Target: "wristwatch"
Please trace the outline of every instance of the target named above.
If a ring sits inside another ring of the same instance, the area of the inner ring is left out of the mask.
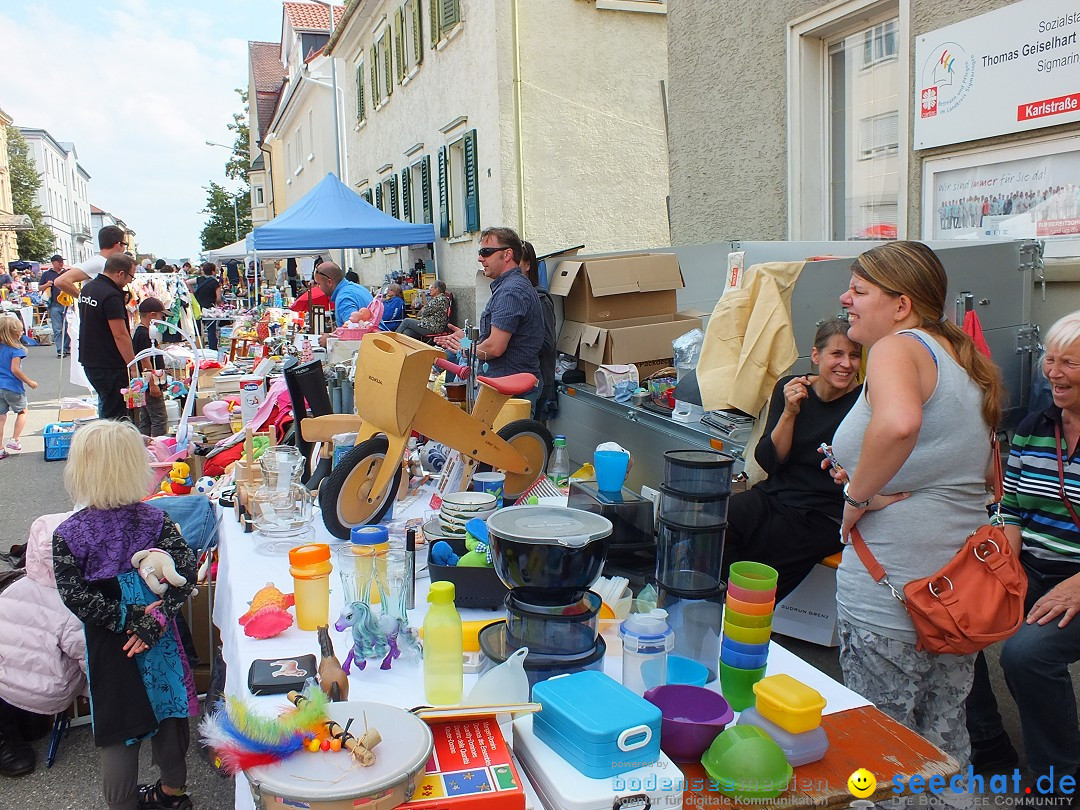
[[[849,492],[850,482],[844,484],[842,492],[844,500],[850,505],[859,509],[864,509],[869,506],[872,500],[873,496],[863,501],[859,501],[850,496]]]

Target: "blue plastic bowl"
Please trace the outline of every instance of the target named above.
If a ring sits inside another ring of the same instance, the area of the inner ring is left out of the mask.
[[[721,651],[720,660],[724,663],[731,667],[742,669],[756,669],[767,666],[767,653],[756,655],[748,655],[743,653],[735,652],[722,646]]]
[[[680,656],[669,655],[667,662],[667,684],[678,684],[705,687],[709,677],[709,671],[706,666],[696,661]]]
[[[745,643],[736,641],[725,636],[722,639],[721,649],[727,648],[729,651],[745,655],[755,656],[767,654],[769,647],[769,642],[754,644]]]

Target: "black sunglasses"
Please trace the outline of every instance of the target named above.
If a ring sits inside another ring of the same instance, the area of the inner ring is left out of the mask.
[[[478,253],[480,257],[489,257],[494,254],[503,250],[512,249],[507,246],[486,246],[479,248]]]

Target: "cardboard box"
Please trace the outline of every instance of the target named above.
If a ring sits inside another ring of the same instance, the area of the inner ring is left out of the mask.
[[[592,383],[591,374],[599,364],[638,364],[640,379],[644,379],[658,369],[671,364],[672,341],[694,328],[701,328],[701,317],[688,312],[647,317],[626,319],[598,324],[564,321],[557,345],[559,351],[578,357],[580,366],[586,373],[587,380]]]
[[[423,774],[418,777],[414,799],[401,806],[410,810],[525,810],[525,797],[521,780],[495,717],[489,717],[429,722],[434,738],[434,750]]]
[[[591,324],[651,316],[669,315],[677,310],[676,290],[685,286],[677,258],[673,253],[635,254],[584,259],[572,258],[559,262],[552,271],[548,287],[550,294],[564,296],[564,318],[569,321]]]
[[[776,606],[772,628],[773,632],[828,647],[839,647],[837,627],[836,582],[836,569],[818,563],[798,587]]]

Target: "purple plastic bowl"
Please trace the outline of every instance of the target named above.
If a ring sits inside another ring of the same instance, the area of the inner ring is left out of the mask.
[[[644,698],[662,711],[661,738],[661,748],[673,760],[679,762],[697,761],[717,737],[733,719],[734,713],[727,701],[718,692],[700,686],[667,684],[655,687],[644,692]]]

